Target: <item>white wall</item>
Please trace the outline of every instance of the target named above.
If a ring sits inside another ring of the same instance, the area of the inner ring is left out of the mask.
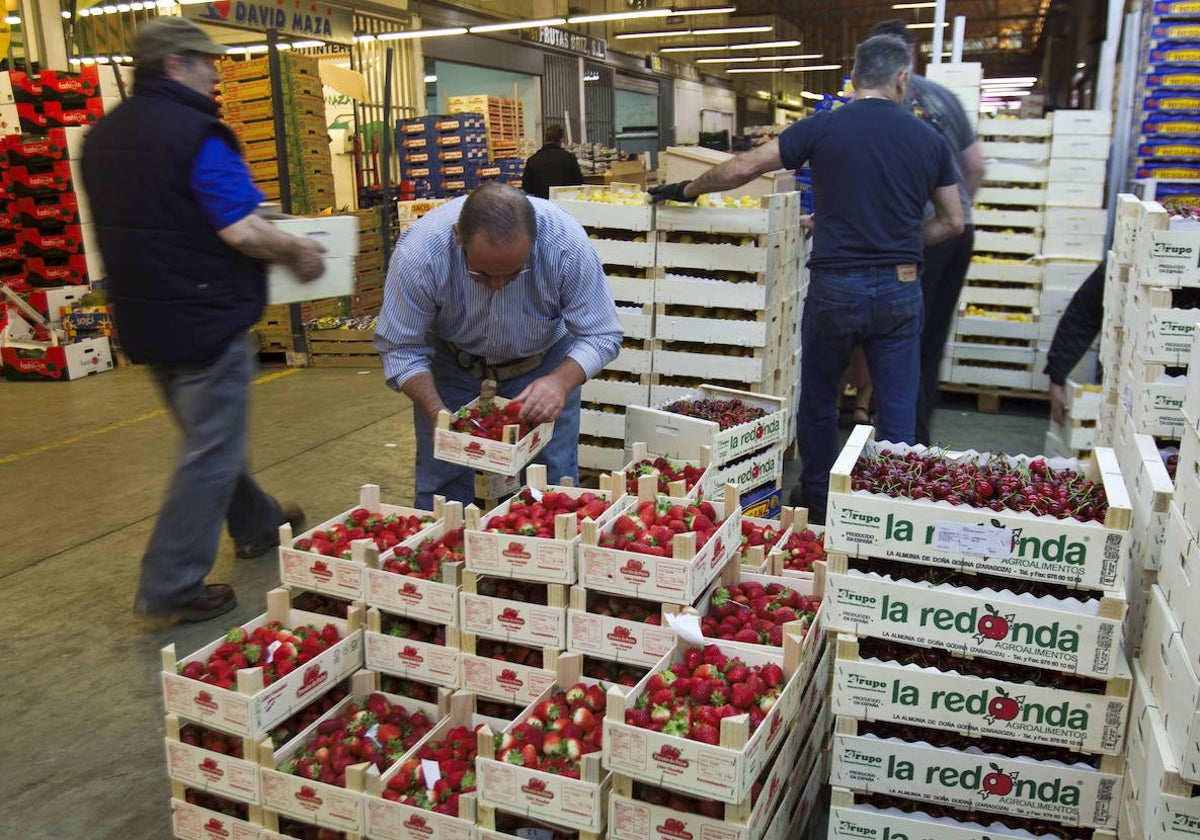
[[[697,143],[699,138],[700,124],[700,113],[703,107],[703,86],[694,82],[678,79],[674,85],[675,103],[675,142],[679,144]]]
[[[437,60],[434,64],[438,80],[436,84],[437,97],[427,99],[427,114],[446,114],[446,98],[450,96],[483,95],[516,98],[522,102],[524,115],[524,136],[540,143],[542,131],[540,77]]]

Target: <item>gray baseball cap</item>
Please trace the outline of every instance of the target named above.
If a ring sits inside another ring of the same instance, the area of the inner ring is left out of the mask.
[[[138,29],[132,50],[133,57],[138,64],[158,60],[170,54],[196,53],[215,56],[226,55],[228,48],[215,42],[196,24],[189,19],[173,16],[160,16],[148,22]]]

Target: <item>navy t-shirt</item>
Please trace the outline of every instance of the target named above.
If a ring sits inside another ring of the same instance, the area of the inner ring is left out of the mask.
[[[780,154],[785,168],[811,165],[816,223],[810,266],[838,267],[922,263],[924,247],[921,232],[925,204],[937,188],[957,183],[950,148],[938,133],[898,104],[886,99],[870,98],[853,101],[831,112],[820,112],[790,125],[779,137]]]

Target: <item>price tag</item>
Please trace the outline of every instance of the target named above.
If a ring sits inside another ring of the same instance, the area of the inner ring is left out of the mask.
[[[933,546],[938,551],[964,554],[977,557],[1000,558],[1011,558],[1013,534],[1012,529],[950,522],[935,522],[935,528]]]
[[[263,655],[263,662],[268,664],[272,662],[274,654],[281,645],[282,643],[277,640],[269,645]]]
[[[702,646],[708,643],[702,634],[699,616],[692,614],[668,614],[666,618],[669,626],[680,638],[692,645]]]
[[[427,789],[432,789],[441,778],[439,761],[427,759],[422,759],[421,763]]]

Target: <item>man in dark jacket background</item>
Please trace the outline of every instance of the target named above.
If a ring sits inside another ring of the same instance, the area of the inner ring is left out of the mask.
[[[549,199],[549,188],[556,186],[571,186],[583,184],[582,173],[576,156],[562,147],[564,131],[561,125],[551,124],[544,131],[544,146],[526,161],[522,183],[522,187],[525,192],[545,199]]]
[[[260,318],[266,301],[266,263],[286,263],[304,281],[315,279],[324,272],[323,245],[283,233],[255,213],[264,195],[254,186],[233,132],[218,118],[216,58],[227,51],[190,20],[161,16],[140,27],[132,50],[136,65],[133,96],[94,126],[85,139],[81,168],[106,269],[119,342],[134,363],[146,363],[183,436],[178,460],[142,561],[135,611],[148,618],[201,622],[236,608],[236,594],[228,584],[204,584],[215,562],[223,522],[227,523],[239,557],[260,556],[278,545],[277,527],[286,521],[302,528],[304,514],[294,506],[285,509],[250,477],[246,466],[248,396],[257,355],[247,330]]]

